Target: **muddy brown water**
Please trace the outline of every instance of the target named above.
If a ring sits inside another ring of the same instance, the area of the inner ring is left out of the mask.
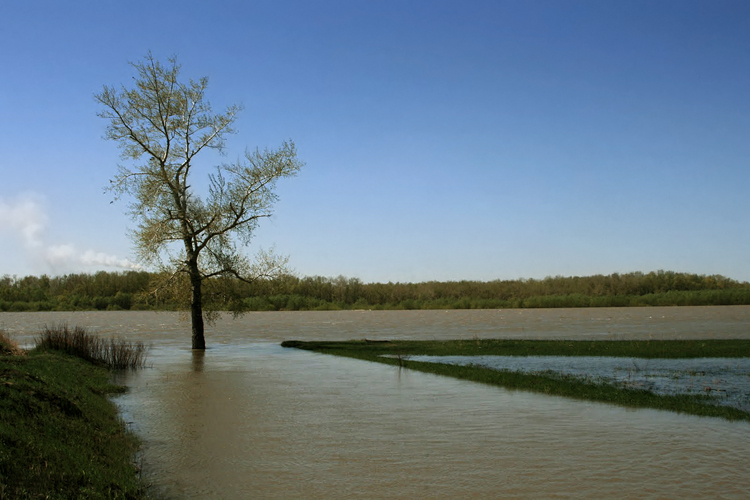
[[[750,424],[651,410],[640,410],[497,388],[370,363],[282,348],[277,344],[285,339],[330,340],[340,339],[559,338],[584,339],[657,338],[750,338],[750,307],[693,307],[687,308],[585,309],[462,311],[375,311],[251,313],[236,321],[226,316],[208,330],[206,354],[197,356],[189,348],[189,328],[176,313],[128,312],[34,313],[0,313],[0,327],[26,345],[42,325],[62,322],[153,344],[150,368],[125,375],[119,380],[130,387],[129,393],[117,399],[124,417],[143,439],[142,462],[145,477],[164,498],[750,498]]]

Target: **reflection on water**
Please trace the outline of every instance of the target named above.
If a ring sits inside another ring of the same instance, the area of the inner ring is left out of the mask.
[[[202,372],[204,367],[205,350],[192,350],[192,370],[195,372]]]
[[[750,425],[652,410],[639,410],[507,390],[370,363],[278,347],[278,341],[288,339],[529,337],[534,338],[722,337],[749,338],[750,308],[658,308],[643,310],[454,311],[435,311],[251,314],[236,322],[225,318],[208,333],[209,350],[202,355],[191,351],[189,328],[170,313],[78,313],[0,314],[0,326],[19,339],[32,334],[40,324],[66,321],[153,344],[149,360],[153,368],[121,375],[132,390],[118,399],[125,418],[144,439],[143,462],[146,479],[168,498],[677,498],[747,498],[750,484],[745,465],[750,462]]]

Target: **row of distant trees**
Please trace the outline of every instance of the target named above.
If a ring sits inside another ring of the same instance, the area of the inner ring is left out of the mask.
[[[236,311],[364,309],[452,309],[562,307],[605,307],[679,305],[731,305],[750,304],[750,283],[737,281],[723,276],[658,271],[646,273],[640,272],[582,277],[549,277],[538,280],[534,279],[405,283],[364,283],[356,278],[334,277],[299,277],[290,275],[248,283],[227,278],[218,278],[207,283],[205,294],[206,309]],[[170,310],[185,309],[190,302],[179,282],[164,286],[170,279],[160,274],[141,271],[99,272],[93,274],[72,274],[54,277],[44,276],[11,277],[6,275],[0,279],[0,311],[80,310]]]

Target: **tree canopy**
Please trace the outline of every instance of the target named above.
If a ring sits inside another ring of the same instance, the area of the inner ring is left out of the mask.
[[[117,196],[130,195],[129,212],[138,225],[132,233],[140,261],[170,273],[160,286],[179,284],[188,288],[192,325],[193,349],[205,349],[204,328],[203,283],[213,278],[226,277],[247,281],[276,275],[284,270],[285,260],[271,253],[260,253],[258,259],[251,261],[239,249],[239,244],[248,244],[260,220],[271,216],[273,206],[277,199],[275,188],[278,179],[296,175],[302,165],[292,141],[283,142],[278,149],[246,150],[244,156],[233,162],[217,165],[208,176],[208,189],[202,198],[190,183],[194,168],[202,167],[197,160],[199,154],[210,149],[224,153],[226,136],[235,133],[233,125],[241,108],[233,104],[220,113],[214,113],[206,95],[208,79],[180,80],[180,66],[173,56],[164,65],[149,53],[143,61],[131,63],[136,72],[133,87],[105,87],[94,97],[103,106],[98,115],[108,121],[105,138],[118,142],[125,165],[121,165],[110,186]]]

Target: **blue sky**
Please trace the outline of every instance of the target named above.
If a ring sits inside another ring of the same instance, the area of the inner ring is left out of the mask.
[[[299,275],[355,276],[365,281],[488,280],[669,270],[722,275],[750,281],[750,4],[744,1],[381,1],[49,2],[6,1],[0,10],[0,263],[0,276],[126,269],[134,261],[125,200],[114,201],[104,189],[120,161],[116,144],[101,139],[106,125],[92,96],[105,85],[129,84],[133,71],[127,62],[140,60],[150,49],[159,60],[176,54],[186,78],[210,77],[209,97],[216,110],[237,102],[245,108],[228,143],[228,158],[206,157],[195,186],[215,164],[241,156],[246,147],[276,147],[291,137],[306,164],[299,176],[279,183],[275,216],[260,227],[247,253],[270,247],[290,256],[290,265]]]

